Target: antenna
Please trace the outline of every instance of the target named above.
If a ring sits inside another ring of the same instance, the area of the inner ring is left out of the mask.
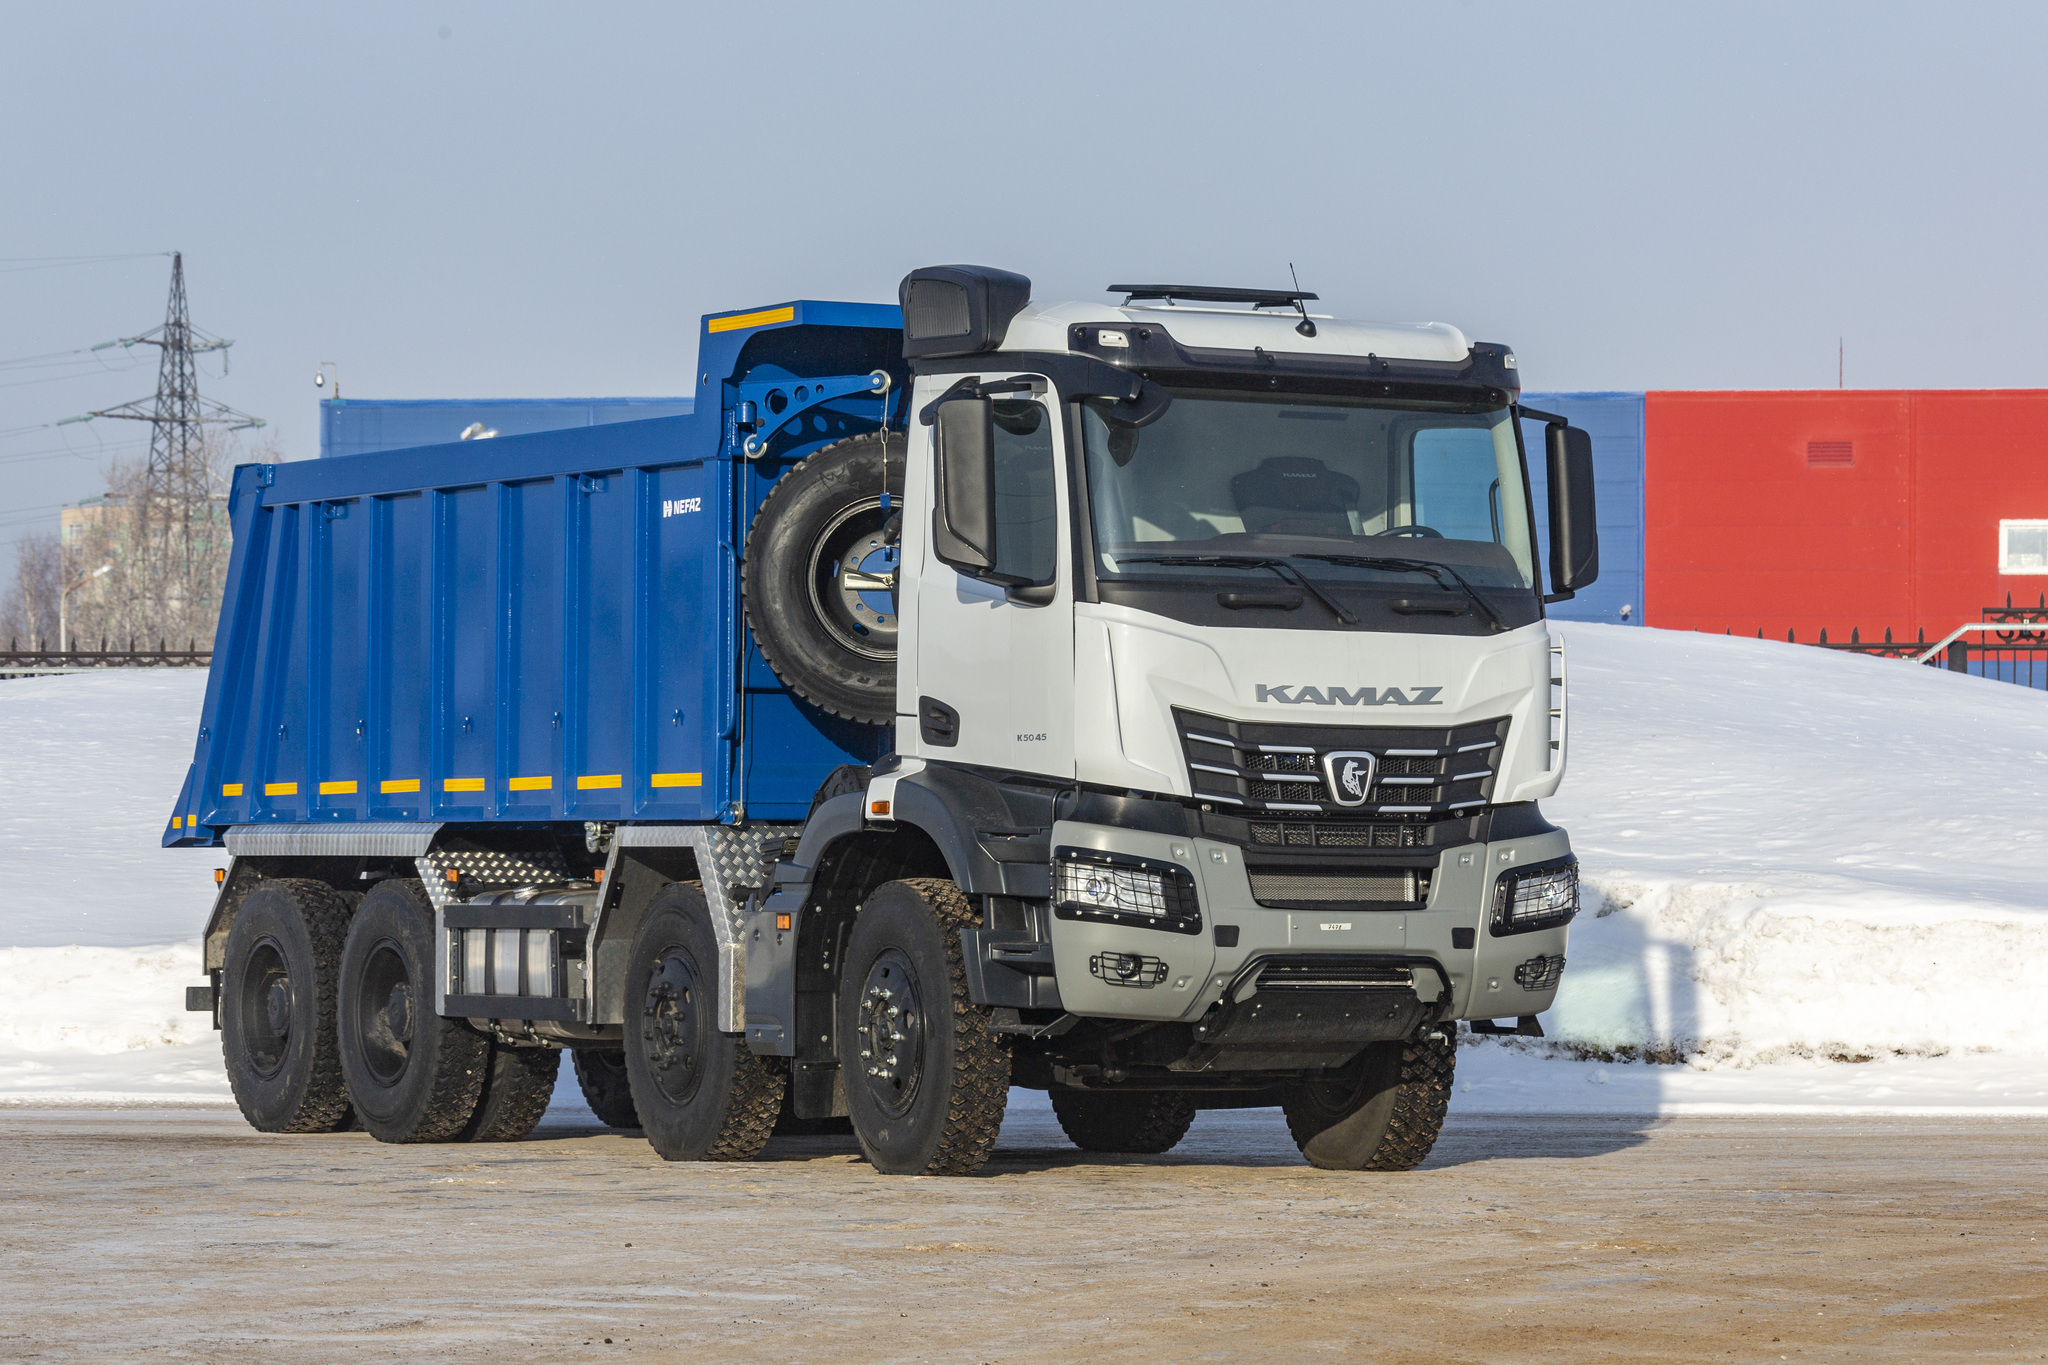
[[[1838,337],[1838,390],[1844,388],[1844,357],[1845,351],[1843,338]]]
[[[1294,264],[1289,262],[1290,276],[1293,282],[1296,296],[1294,302],[1301,315],[1301,319],[1294,329],[1304,337],[1313,337],[1317,335],[1317,329],[1313,321],[1309,318],[1305,305],[1305,299],[1310,296],[1301,294],[1298,276],[1295,270]]]

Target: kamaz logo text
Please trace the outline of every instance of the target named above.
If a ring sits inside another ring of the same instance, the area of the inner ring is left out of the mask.
[[[1438,697],[1443,689],[1439,687],[1390,688],[1378,689],[1367,687],[1355,689],[1293,685],[1272,686],[1261,684],[1256,686],[1256,702],[1274,702],[1292,705],[1309,704],[1326,706],[1441,705]]]

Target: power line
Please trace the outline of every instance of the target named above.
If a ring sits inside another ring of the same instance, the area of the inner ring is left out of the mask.
[[[79,256],[68,256],[0,258],[0,273],[16,273],[24,271],[156,258],[164,256],[176,256],[175,252],[148,252]]]

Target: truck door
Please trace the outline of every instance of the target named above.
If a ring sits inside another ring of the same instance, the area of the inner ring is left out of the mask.
[[[1043,393],[1005,394],[995,402],[994,465],[997,571],[1039,586],[1015,590],[961,572],[931,554],[933,429],[919,427],[906,494],[917,523],[908,535],[905,574],[914,574],[914,619],[905,621],[905,633],[914,637],[915,665],[902,673],[897,710],[919,714],[899,717],[898,750],[938,760],[1059,776],[1073,775],[1072,607],[1064,437],[1056,403]]]

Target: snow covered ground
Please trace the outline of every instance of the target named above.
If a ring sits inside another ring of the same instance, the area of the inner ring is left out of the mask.
[[[1456,1112],[1641,1113],[1785,1109],[2048,1113],[2048,1018],[2028,987],[2048,977],[2048,694],[1904,664],[1763,641],[1567,623],[1572,699],[1570,772],[1546,813],[1571,832],[1588,891],[1547,1041],[1475,1040],[1460,1054]],[[220,855],[156,847],[189,759],[204,678],[194,673],[125,673],[0,682],[0,750],[12,766],[15,799],[0,817],[0,865],[11,893],[0,915],[0,1103],[227,1102],[217,1045],[203,1018],[182,1013],[183,986],[200,982],[198,941]]]

